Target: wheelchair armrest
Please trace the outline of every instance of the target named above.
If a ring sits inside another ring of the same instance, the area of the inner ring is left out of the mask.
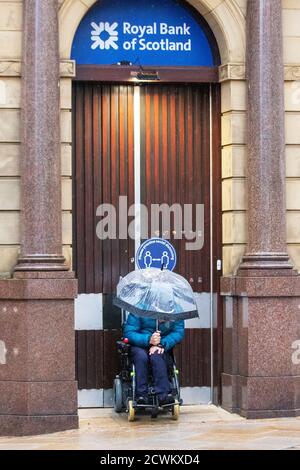
[[[118,340],[117,343],[117,349],[120,354],[128,354],[130,350],[130,344],[125,342],[122,340]]]

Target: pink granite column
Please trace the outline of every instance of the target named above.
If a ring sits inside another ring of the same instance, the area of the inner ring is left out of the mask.
[[[21,253],[16,271],[31,271],[62,270],[67,269],[62,255],[61,210],[61,175],[60,152],[60,106],[59,77],[58,12],[57,1],[35,0],[25,0],[24,5],[23,42],[23,64],[22,75],[23,79],[22,98],[22,141],[21,182]]]
[[[21,254],[13,278],[0,281],[0,435],[21,435],[54,432],[78,427],[77,404],[77,384],[75,377],[74,299],[77,294],[77,283],[72,272],[68,271],[62,255],[59,106],[58,0],[26,0],[22,3],[24,8],[23,59],[22,77],[23,95],[22,111],[21,200],[21,229],[22,247]]]
[[[247,0],[247,63],[248,95],[247,187],[248,201],[248,241],[246,253],[236,276],[224,277],[221,282],[221,289],[224,296],[224,372],[222,376],[222,406],[231,411],[237,412],[248,418],[256,418],[300,415],[300,365],[296,355],[300,337],[300,278],[288,258],[286,243],[285,153],[284,115],[284,78],[282,40],[282,0]]]
[[[286,209],[285,186],[285,147],[284,104],[284,75],[283,58],[281,0],[249,0],[247,14],[247,67],[248,91],[248,149],[247,172],[248,216],[248,241],[247,250],[241,269],[254,270],[265,270],[260,274],[267,275],[266,269],[286,269],[291,273],[292,266],[289,262],[289,258],[286,249]]]

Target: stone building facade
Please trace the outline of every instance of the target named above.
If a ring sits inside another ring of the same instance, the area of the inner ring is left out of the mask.
[[[296,0],[247,0],[234,0],[190,0],[191,5],[205,18],[216,38],[220,52],[219,80],[221,87],[223,274],[221,289],[224,301],[224,346],[223,407],[250,417],[300,414],[300,365],[294,358],[300,339],[300,282],[297,273],[300,268],[300,2]],[[76,294],[76,283],[72,270],[72,81],[76,74],[76,64],[71,59],[71,45],[78,25],[95,0],[0,0],[0,341],[4,334],[7,359],[0,362],[0,434],[42,432],[77,426],[76,389],[74,370],[73,304]],[[19,344],[27,345],[27,357],[19,361],[18,351],[10,351],[10,340],[15,334],[20,335]],[[278,117],[277,125],[270,129],[264,120]],[[50,136],[41,147],[38,133]],[[65,358],[58,366],[57,356]],[[51,330],[52,340],[45,343]],[[249,200],[253,210],[247,211]],[[52,116],[48,119],[45,115],[47,110]],[[33,213],[38,205],[40,214]],[[59,135],[60,146],[55,146]],[[8,382],[15,384],[9,389]]]

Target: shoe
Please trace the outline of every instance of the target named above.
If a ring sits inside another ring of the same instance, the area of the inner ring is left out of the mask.
[[[148,400],[147,397],[143,396],[139,396],[141,397],[138,397],[136,401],[137,405],[141,405],[146,406],[148,404]]]
[[[165,405],[169,405],[174,404],[174,398],[172,394],[169,394],[165,395],[161,395],[158,397],[159,403],[160,406]]]

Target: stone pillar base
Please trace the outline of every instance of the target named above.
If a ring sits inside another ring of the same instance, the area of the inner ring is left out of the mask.
[[[246,377],[224,374],[222,374],[222,407],[230,412],[239,414],[244,417],[250,419],[257,419],[283,417],[295,417],[300,416],[300,376],[296,377],[285,376],[281,377]]]
[[[0,422],[1,436],[23,436],[45,434],[64,431],[78,428],[78,416],[74,415],[67,416],[69,415],[35,416],[27,416],[5,415],[7,416],[0,415]]]
[[[225,296],[223,349],[224,355],[224,372],[222,376],[222,405],[226,410],[237,413],[247,418],[266,418],[300,416],[300,276],[290,276],[253,278],[240,276],[223,278],[221,282],[222,295]]]
[[[55,432],[78,427],[77,404],[77,383],[75,379],[75,343],[74,320],[74,299],[77,293],[77,282],[66,273],[67,277],[60,276],[57,280],[53,272],[50,278],[41,273],[35,278],[13,279],[0,281],[0,435],[25,435]]]
[[[37,272],[43,272],[54,271],[63,272],[68,271],[68,267],[65,263],[65,257],[61,255],[29,255],[25,256],[19,256],[18,262],[14,270],[16,274],[19,270],[22,273],[27,272],[31,273],[36,271]]]

